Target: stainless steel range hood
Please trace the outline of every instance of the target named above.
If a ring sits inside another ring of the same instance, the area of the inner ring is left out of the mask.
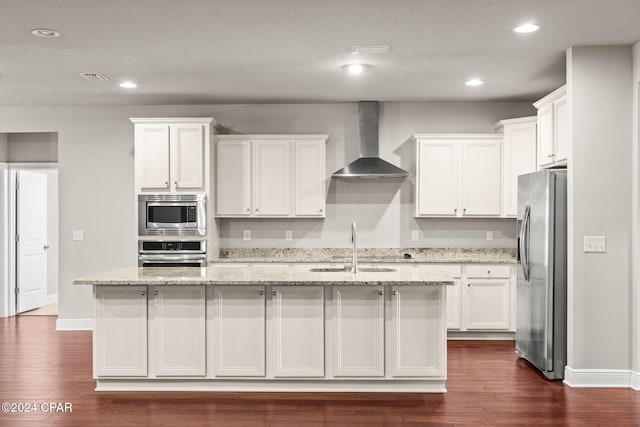
[[[359,151],[360,157],[343,168],[335,172],[332,176],[339,178],[384,178],[388,177],[397,178],[408,177],[410,173],[380,158],[379,157],[379,143],[378,134],[379,112],[378,102],[374,101],[362,101],[358,103],[359,123]]]

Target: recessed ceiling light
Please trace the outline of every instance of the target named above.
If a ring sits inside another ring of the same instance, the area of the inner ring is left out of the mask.
[[[464,83],[468,86],[481,86],[483,83],[483,81],[478,79],[471,79]]]
[[[125,81],[127,82],[121,82],[119,86],[123,88],[129,88],[127,89],[135,88],[137,87],[137,83],[136,85],[135,83],[130,81]]]
[[[59,31],[51,29],[43,28],[36,28],[31,31],[31,32],[34,36],[46,38],[56,38],[61,36],[62,35]]]
[[[517,33],[529,33],[537,31],[540,29],[540,26],[535,24],[529,23],[527,23],[514,28],[513,31]]]
[[[357,75],[362,73],[367,66],[363,64],[355,63],[353,64],[349,64],[344,66],[344,67],[350,74]]]

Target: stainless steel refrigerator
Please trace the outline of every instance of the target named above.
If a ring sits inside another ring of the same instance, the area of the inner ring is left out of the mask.
[[[518,176],[518,205],[517,228],[518,244],[516,302],[516,352],[538,369],[549,379],[563,379],[566,364],[567,272],[567,178],[566,169],[551,169]]]

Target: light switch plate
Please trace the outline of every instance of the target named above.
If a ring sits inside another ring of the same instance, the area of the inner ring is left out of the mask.
[[[494,238],[494,232],[492,231],[487,231],[486,234],[486,240],[488,241],[492,241]]]
[[[251,234],[250,230],[244,230],[243,233],[243,240],[247,241],[250,240],[251,240]]]
[[[419,239],[419,231],[417,230],[412,230],[411,235],[412,242],[413,241],[418,241]]]
[[[606,252],[606,236],[584,236],[584,247],[583,249],[585,253],[602,253]]]
[[[73,230],[73,235],[72,237],[73,241],[83,241],[84,239],[84,231],[82,230]]]
[[[285,240],[290,240],[288,241],[292,240],[292,231],[290,230],[286,230],[285,233]]]

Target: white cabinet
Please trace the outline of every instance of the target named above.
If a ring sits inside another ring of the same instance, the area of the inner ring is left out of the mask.
[[[332,344],[333,352],[332,356],[333,376],[338,377],[371,377],[384,376],[384,286],[337,286],[332,288],[333,317]]]
[[[323,140],[310,140],[306,141],[298,141],[293,145],[294,153],[294,172],[293,176],[294,196],[294,216],[323,216],[325,208],[326,190],[326,171],[325,150],[326,142]]]
[[[213,340],[214,360],[213,375],[218,376],[248,376],[263,377],[265,373],[265,303],[264,286],[216,286],[214,290],[213,303]]]
[[[153,349],[154,371],[156,376],[205,376],[205,307],[206,303],[204,286],[157,286],[152,291],[152,296],[149,301],[150,305],[149,315],[151,328],[149,348]]]
[[[502,160],[503,180],[503,195],[502,216],[509,217],[513,217],[517,216],[517,189],[518,176],[536,171],[537,166],[536,155],[537,118],[533,116],[513,119],[503,120],[495,124],[496,130],[503,133],[503,156]]]
[[[537,161],[538,168],[546,168],[566,165],[568,153],[569,139],[569,124],[568,107],[566,91],[566,86],[563,86],[533,104],[538,110],[537,117],[538,132],[537,149],[538,154]]]
[[[499,216],[501,207],[501,136],[492,134],[472,134],[426,135],[413,135],[416,145],[416,175],[415,192],[416,216],[447,216],[452,217],[475,216]]]
[[[445,321],[443,297],[444,289],[440,286],[391,286],[391,375],[395,377],[417,376],[430,377],[446,377],[446,346]]]
[[[95,318],[95,326],[93,331],[94,377],[110,377],[147,376],[147,286],[94,286]]]
[[[211,118],[185,118],[181,119],[133,118],[131,120],[135,125],[135,148],[136,192],[143,192],[148,191],[155,192],[206,191],[209,164],[208,160]]]
[[[217,142],[216,217],[325,217],[325,146],[328,135],[220,135]]]
[[[463,292],[464,309],[466,316],[465,322],[467,330],[503,330],[507,331],[512,329],[512,312],[513,308],[511,270],[509,266],[491,265],[469,265],[466,269],[466,277]]]
[[[254,210],[255,216],[289,216],[291,212],[291,145],[289,140],[267,140],[265,141],[254,141],[253,151],[254,177],[253,184]]]
[[[273,343],[272,371],[274,377],[324,377],[324,294],[322,286],[272,286],[272,311]]]

